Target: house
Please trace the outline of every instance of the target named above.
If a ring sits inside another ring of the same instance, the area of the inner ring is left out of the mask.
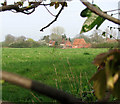
[[[83,38],[81,39],[75,39],[73,42],[72,48],[87,48],[91,46],[91,44],[86,43],[84,39]]]
[[[49,46],[55,46],[55,41],[51,40],[50,39]]]
[[[60,45],[62,48],[72,48],[72,45],[70,41],[68,40],[70,39],[64,40],[66,39],[63,39]]]
[[[70,41],[69,40],[68,38],[65,43],[65,48],[72,48],[72,45]]]
[[[61,41],[60,45],[63,49],[64,47],[65,49],[65,39],[62,39],[62,43]]]

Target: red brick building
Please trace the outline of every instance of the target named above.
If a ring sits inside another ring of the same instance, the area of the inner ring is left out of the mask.
[[[84,39],[83,38],[81,39],[75,39],[73,42],[72,48],[87,48],[91,46],[91,44],[86,43]]]
[[[70,39],[66,40],[65,45],[66,48],[72,48],[72,45],[70,41],[68,40]]]
[[[52,41],[49,42],[49,46],[55,46],[55,41],[50,40]]]

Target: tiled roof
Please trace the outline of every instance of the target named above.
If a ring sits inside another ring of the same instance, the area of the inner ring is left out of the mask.
[[[73,43],[73,45],[75,45],[86,44],[85,40],[83,39],[75,39]]]
[[[51,44],[53,47],[55,45],[55,41],[52,41],[52,40],[48,43]]]
[[[70,41],[68,39],[65,43],[66,46],[72,46]]]

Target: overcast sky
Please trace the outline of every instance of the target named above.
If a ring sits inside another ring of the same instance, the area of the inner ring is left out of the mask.
[[[35,40],[39,40],[41,38],[45,35],[50,35],[51,31],[50,30],[54,27],[58,26],[62,26],[65,30],[65,35],[66,33],[67,37],[73,37],[80,33],[81,28],[86,18],[84,18],[80,17],[80,12],[85,8],[87,8],[79,1],[81,0],[74,0],[70,2],[68,2],[68,6],[66,9],[65,7],[62,13],[61,13],[57,21],[49,27],[44,30],[44,32],[40,32],[40,29],[45,26],[49,23],[55,18],[49,14],[45,8],[46,7],[41,6],[37,7],[35,12],[30,15],[26,15],[21,13],[14,13],[9,11],[1,12],[0,15],[0,41],[2,41],[4,40],[6,35],[9,34],[11,34],[15,36],[19,36],[24,35],[25,37],[32,38]],[[94,3],[98,5],[101,9],[105,11],[117,9],[118,7],[118,3],[120,0],[94,0]],[[100,26],[100,28],[98,29],[105,30],[107,26],[115,26],[115,27],[119,26],[107,20]],[[59,7],[56,11],[53,7],[49,7],[48,5],[48,9],[54,14],[58,13],[56,12],[60,9]],[[91,33],[91,32],[86,33],[86,35],[92,34]],[[13,0],[7,0],[10,2],[15,1]],[[90,2],[92,2],[92,0],[87,0]],[[114,12],[112,13],[117,13],[118,11]],[[118,15],[113,16],[116,17],[118,17]]]

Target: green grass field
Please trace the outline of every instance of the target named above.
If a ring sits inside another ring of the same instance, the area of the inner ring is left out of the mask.
[[[108,50],[106,49],[89,49],[85,48],[81,49],[67,49],[47,48],[3,48],[2,51],[2,70],[19,74],[20,75],[29,78],[33,80],[37,80],[48,85],[52,86],[74,95],[74,96],[81,97],[85,100],[95,100],[95,98],[90,99],[91,95],[87,95],[87,99],[85,96],[84,98],[85,94],[84,92],[91,91],[92,89],[91,85],[87,83],[89,79],[90,79],[97,69],[95,68],[97,67],[92,64],[92,62],[96,55],[100,53],[105,52]],[[32,92],[14,85],[13,85],[6,82],[4,84],[3,82],[2,94],[2,98],[4,101],[19,102],[38,102],[45,101],[43,102],[54,101],[49,98],[43,96],[34,92]]]

